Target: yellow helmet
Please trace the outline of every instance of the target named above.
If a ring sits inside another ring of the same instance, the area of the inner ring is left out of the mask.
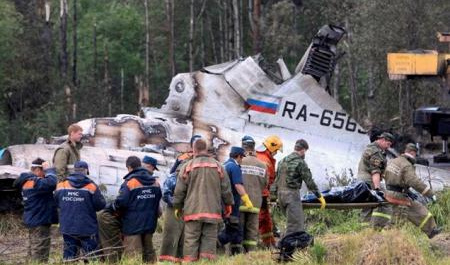
[[[263,144],[270,152],[274,152],[280,150],[278,151],[283,152],[283,144],[281,140],[278,136],[274,135],[268,137],[264,140]]]

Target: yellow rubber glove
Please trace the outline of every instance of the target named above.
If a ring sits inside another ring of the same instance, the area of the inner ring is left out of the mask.
[[[245,194],[241,196],[241,198],[245,207],[249,208],[253,208],[253,206],[252,202],[251,202],[249,197],[248,194]]]
[[[323,210],[326,206],[326,202],[323,196],[321,196],[317,199],[320,201],[321,205],[320,209]]]
[[[174,214],[175,214],[175,218],[179,220],[183,219],[182,218],[182,210],[178,209],[175,209]]]

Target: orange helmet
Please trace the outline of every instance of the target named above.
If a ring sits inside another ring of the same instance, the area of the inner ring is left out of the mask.
[[[278,136],[274,135],[268,137],[264,140],[263,144],[270,152],[274,152],[280,150],[278,151],[283,152],[283,144],[281,140]]]

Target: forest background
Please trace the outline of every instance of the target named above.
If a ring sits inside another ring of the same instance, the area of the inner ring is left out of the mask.
[[[449,52],[449,45],[436,42],[436,32],[450,32],[450,0],[196,0],[0,0],[0,146],[35,142],[38,136],[64,135],[66,126],[72,122],[91,117],[113,116],[123,113],[136,114],[141,106],[159,106],[164,103],[172,75],[198,70],[205,66],[229,61],[241,57],[262,53],[269,68],[281,56],[292,72],[314,36],[323,24],[333,24],[345,27],[348,33],[338,46],[339,52],[345,53],[338,62],[328,92],[366,129],[375,126],[392,129],[400,133],[413,134],[412,113],[415,108],[425,105],[450,106],[449,98],[440,79],[392,81],[388,79],[386,57],[388,52],[423,48]]]

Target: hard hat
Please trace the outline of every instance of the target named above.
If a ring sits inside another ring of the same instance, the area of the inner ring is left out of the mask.
[[[268,137],[264,140],[263,144],[266,148],[268,150],[271,152],[274,152],[280,150],[278,151],[283,152],[283,144],[281,140],[278,136],[273,135]]]

